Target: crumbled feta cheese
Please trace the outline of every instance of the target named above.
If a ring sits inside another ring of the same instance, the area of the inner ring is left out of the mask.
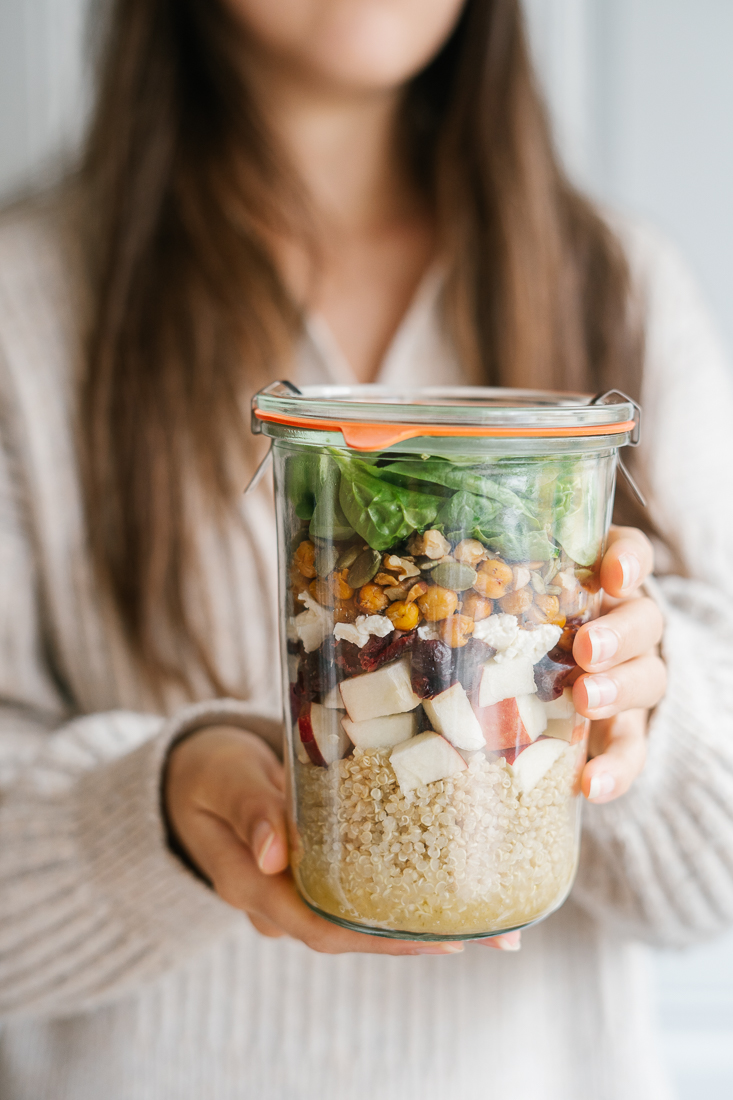
[[[380,637],[385,637],[394,630],[393,623],[385,616],[375,615],[373,616],[358,616],[354,624],[347,624],[339,623],[335,625],[333,632],[336,639],[351,642],[361,648],[366,645],[372,635]]]
[[[532,664],[536,663],[551,649],[557,644],[562,633],[561,627],[550,624],[544,624],[533,630],[519,630],[515,639],[510,645],[497,653],[494,659],[497,663],[513,659],[520,656],[529,658]]]
[[[479,621],[475,623],[473,637],[484,642],[498,651],[504,650],[513,644],[519,633],[519,628],[515,617],[507,614],[498,614]]]
[[[312,652],[319,648],[331,631],[331,614],[307,593],[301,593],[297,599],[305,604],[307,609],[291,621],[297,636],[303,644],[306,653]]]
[[[425,641],[438,639],[440,635],[437,625],[433,623],[426,623],[418,627],[417,632],[419,639]]]
[[[507,614],[498,614],[479,621],[475,625],[473,637],[488,644],[497,651],[494,660],[499,663],[521,656],[530,658],[533,665],[539,660],[556,645],[562,633],[561,627],[549,624],[542,625],[533,630],[520,629],[515,617]]]

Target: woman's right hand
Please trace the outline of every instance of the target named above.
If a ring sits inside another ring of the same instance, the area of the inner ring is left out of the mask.
[[[446,955],[464,950],[461,942],[427,943],[377,937],[344,929],[314,914],[300,898],[289,871],[283,767],[271,749],[258,736],[234,727],[220,726],[193,733],[174,747],[170,754],[164,786],[164,798],[169,824],[179,844],[225,902],[245,912],[258,932],[269,937],[289,936],[322,953],[362,952],[391,955]],[[511,946],[487,940],[495,947]]]

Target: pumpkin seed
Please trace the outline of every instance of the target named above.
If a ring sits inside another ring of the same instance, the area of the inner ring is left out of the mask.
[[[346,568],[350,568],[354,563],[361,552],[361,545],[353,545],[345,549],[338,557],[335,568],[339,571]]]
[[[337,549],[334,545],[329,545],[318,549],[315,555],[314,561],[314,565],[317,575],[322,578],[327,576],[334,570],[339,554]]]
[[[378,551],[369,548],[358,555],[347,575],[347,583],[353,588],[359,588],[371,581],[380,569],[382,558]]]
[[[416,560],[416,563],[422,572],[430,572],[435,570],[438,566],[449,563],[455,563],[456,559],[451,556],[447,556],[438,560],[434,560],[427,558],[420,558]]]
[[[472,568],[464,563],[454,562],[440,563],[431,573],[431,577],[438,586],[458,592],[471,588],[477,580],[477,572]]]

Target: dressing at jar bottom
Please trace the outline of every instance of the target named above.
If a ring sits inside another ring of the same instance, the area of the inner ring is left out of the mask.
[[[345,921],[384,927],[398,934],[472,936],[497,932],[536,921],[560,904],[569,890],[576,866],[578,826],[577,776],[585,758],[585,739],[573,745],[555,741],[557,759],[528,790],[503,756],[493,760],[478,752],[458,774],[404,793],[396,781],[388,750],[360,751],[325,768],[295,762],[301,795],[297,824],[300,840],[294,862],[295,879],[307,900],[326,915]]]

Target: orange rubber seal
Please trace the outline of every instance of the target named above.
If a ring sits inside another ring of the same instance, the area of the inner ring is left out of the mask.
[[[565,427],[489,427],[418,425],[340,421],[303,417],[267,412],[255,408],[254,416],[261,421],[311,430],[340,431],[348,447],[357,451],[372,451],[384,449],[414,437],[538,438],[585,437],[615,435],[633,431],[637,425],[634,419],[614,424]]]

